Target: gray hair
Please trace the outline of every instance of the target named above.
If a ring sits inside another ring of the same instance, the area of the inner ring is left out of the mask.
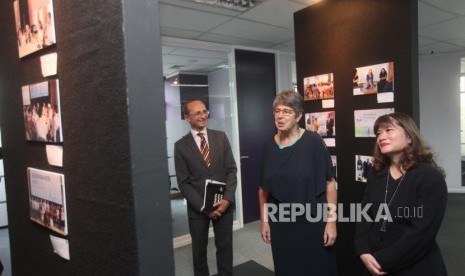
[[[283,90],[277,94],[273,102],[273,108],[275,108],[279,105],[284,105],[293,109],[296,114],[296,116],[298,116],[303,113],[304,109],[303,110],[304,101],[303,97],[297,92],[292,91],[294,90]]]

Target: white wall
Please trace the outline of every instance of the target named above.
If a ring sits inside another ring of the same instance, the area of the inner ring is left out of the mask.
[[[210,117],[208,123],[209,128],[225,132],[231,144],[233,153],[239,151],[237,143],[234,143],[236,137],[234,137],[233,124],[234,124],[233,119],[234,117],[232,111],[231,92],[229,83],[230,75],[229,69],[221,69],[209,73],[208,77],[209,93],[209,105]],[[239,158],[235,160],[238,162]]]
[[[445,171],[447,175],[446,179],[449,192],[465,192],[465,187],[461,187],[461,164],[460,141],[460,101],[459,88],[460,66],[460,58],[465,56],[465,54],[453,54],[449,55],[442,55],[420,56],[419,61],[420,119],[420,129],[423,136],[437,155],[437,162]]]
[[[164,85],[164,89],[166,109],[166,120],[167,122],[176,121],[182,120],[181,113],[180,87],[175,86],[171,86],[172,78],[169,79],[165,80]]]
[[[277,89],[276,93],[277,93],[283,90],[288,90],[293,88],[292,84],[293,82],[293,73],[292,62],[295,58],[294,54],[289,53],[285,52],[278,52],[276,55],[276,69],[277,85]]]
[[[231,118],[231,94],[229,84],[229,69],[219,69],[208,74],[208,78],[209,106],[210,116],[212,119],[227,118]],[[228,127],[228,129],[222,130],[228,133],[231,133],[231,127]]]
[[[168,164],[169,176],[175,176],[174,155],[174,143],[188,132],[190,128],[188,124],[182,120],[181,111],[180,88],[175,86],[171,86],[171,80],[166,80],[164,86],[165,99],[166,109],[165,107],[166,115],[166,124],[167,146]],[[171,177],[170,178],[171,188],[178,188],[176,177]]]

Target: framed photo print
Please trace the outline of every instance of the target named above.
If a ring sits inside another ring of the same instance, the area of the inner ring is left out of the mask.
[[[30,219],[35,222],[52,230],[63,235],[68,235],[66,203],[65,190],[64,175],[57,173],[31,168],[27,168],[28,178],[30,211]]]
[[[54,15],[53,2],[52,0],[15,0],[13,3],[15,18],[15,27],[19,57],[21,58],[35,52],[54,44],[56,44],[56,39]]]
[[[317,133],[322,137],[328,147],[335,147],[336,126],[335,123],[335,111],[324,111],[326,112],[305,113],[305,125],[307,130]]]
[[[355,137],[376,137],[373,127],[375,122],[378,117],[395,112],[394,108],[385,108],[383,109],[357,110],[354,111]]]
[[[336,178],[337,178],[337,156],[335,155],[331,155],[331,158],[333,167],[333,171]]]
[[[393,102],[394,100],[393,94],[394,90],[394,62],[385,62],[387,63],[376,64],[355,68],[353,74],[353,95],[361,95],[378,94],[378,102]]]
[[[315,76],[311,76],[304,78],[303,82],[304,84],[304,100],[306,101],[315,100],[330,99],[334,98],[334,78],[333,73],[324,74]]]
[[[356,163],[355,174],[355,180],[359,182],[367,182],[367,177],[373,165],[373,157],[371,156],[360,155],[356,155],[355,159]]]
[[[55,143],[59,143],[63,142],[61,116],[61,111],[59,95],[59,83],[57,79],[29,85],[27,85],[22,87],[23,111],[25,130],[25,136],[27,141],[34,141]]]

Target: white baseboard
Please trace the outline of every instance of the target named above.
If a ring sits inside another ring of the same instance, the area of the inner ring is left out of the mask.
[[[175,249],[186,245],[191,244],[191,238],[190,234],[187,234],[185,235],[173,238],[173,248]]]
[[[448,192],[449,193],[465,193],[465,187],[463,188],[458,188],[450,189],[449,187]]]

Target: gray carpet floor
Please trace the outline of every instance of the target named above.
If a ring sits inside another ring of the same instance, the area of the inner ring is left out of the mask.
[[[448,204],[445,216],[440,230],[437,237],[438,244],[441,249],[448,273],[449,276],[461,276],[465,275],[465,262],[464,264],[465,256],[465,194],[448,194]]]
[[[5,229],[0,229],[0,259],[4,267],[4,272],[0,275],[5,276],[9,276],[11,275],[10,254],[9,242],[8,229],[4,228]]]
[[[268,269],[253,261],[249,261],[233,267],[233,274],[236,275],[243,275],[264,276],[273,276],[274,272]],[[212,276],[218,276],[218,274],[216,274]]]
[[[189,234],[188,222],[187,213],[187,206],[184,202],[184,198],[176,198],[171,200],[172,225],[173,237],[177,237]]]

